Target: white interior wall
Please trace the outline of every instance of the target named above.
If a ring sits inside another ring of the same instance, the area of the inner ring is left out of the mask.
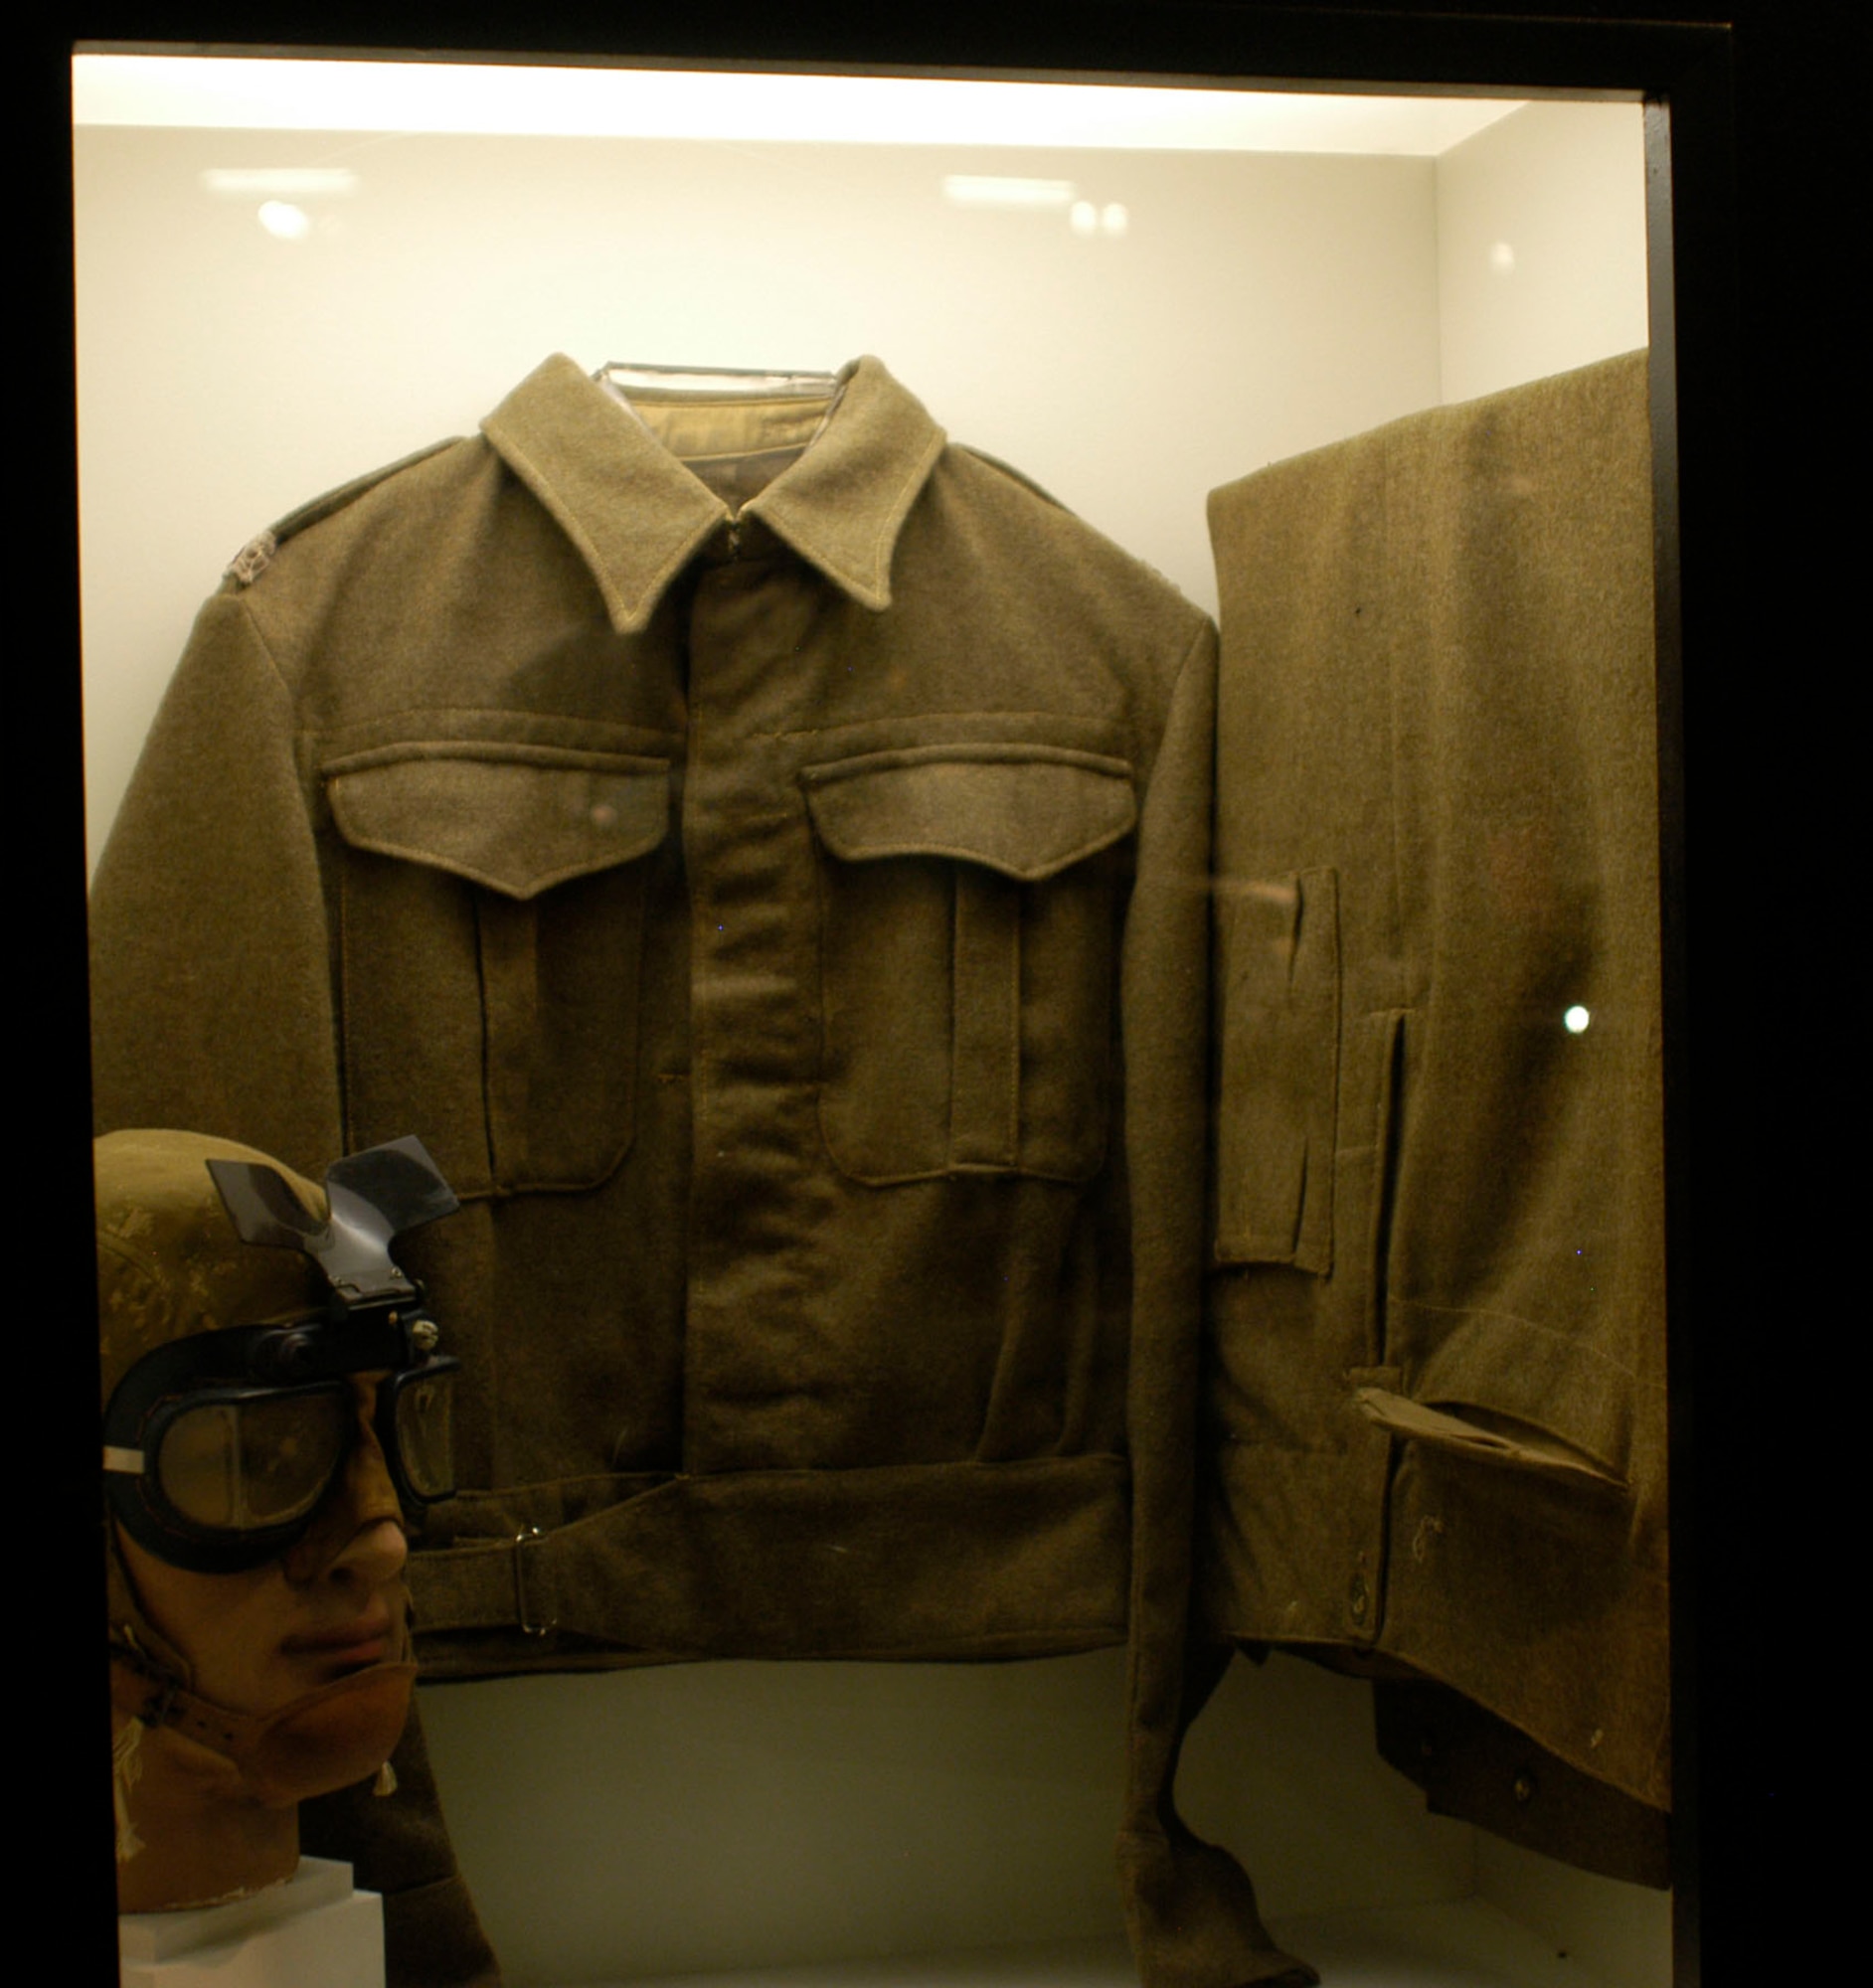
[[[1115,152],[115,128],[77,133],[83,536],[92,844],[99,844],[194,609],[237,545],[304,497],[472,422],[542,356],[825,367],[876,350],[955,436],[1009,459],[1213,608],[1203,498],[1213,485],[1406,413],[1643,342],[1636,107],[1538,104],[1434,162],[1424,158]],[[1106,1652],[1039,1664],[953,1668],[735,1664],[426,1689],[423,1706],[461,1857],[515,1986],[1111,1933],[1122,1656]],[[1193,1825],[1241,1851],[1277,1916],[1461,1897],[1485,1875],[1511,1903],[1526,1893],[1551,1928],[1618,1916],[1595,1882],[1488,1856],[1376,1758],[1364,1687],[1284,1658],[1233,1669],[1193,1737],[1182,1789]],[[211,191],[206,173],[286,168],[350,174],[338,189],[299,197],[309,228],[295,241],[259,229],[254,196]],[[1076,233],[1069,208],[960,208],[941,191],[951,173],[1066,180],[1099,224]],[[1535,275],[1585,266],[1578,242],[1605,239],[1596,293],[1559,361]],[[1645,1897],[1638,1935],[1602,1939],[1607,1979],[1656,1983],[1657,1900]],[[1513,244],[1517,288],[1486,260],[1495,241]]]
[[[1550,1945],[1605,1988],[1662,1988],[1672,1980],[1670,1894],[1592,1876],[1477,1831],[1475,1869],[1476,1895],[1501,1906],[1520,1923],[1538,1931]]]
[[[1647,344],[1645,196],[1642,110],[1636,104],[1539,101],[1522,104],[1507,117],[1445,151],[1436,162],[1442,398],[1447,405],[1576,367]]]

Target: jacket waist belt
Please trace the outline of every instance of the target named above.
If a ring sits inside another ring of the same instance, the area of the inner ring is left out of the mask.
[[[1129,1476],[1123,1457],[1102,1455],[999,1463],[949,1463],[839,1471],[776,1471],[677,1477],[564,1524],[550,1524],[559,1486],[462,1500],[455,1544],[413,1556],[410,1577],[428,1675],[515,1669],[515,1645],[575,1636],[672,1657],[956,1658],[1039,1655],[1089,1649],[1124,1638],[1129,1568]]]

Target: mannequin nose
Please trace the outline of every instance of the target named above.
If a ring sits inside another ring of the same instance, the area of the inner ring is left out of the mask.
[[[395,1578],[403,1572],[408,1560],[408,1541],[402,1526],[397,1520],[384,1519],[357,1531],[334,1563],[334,1570],[344,1570],[372,1585],[380,1585]]]
[[[374,1584],[395,1578],[408,1561],[408,1543],[398,1497],[375,1432],[366,1427],[353,1445],[338,1491],[344,1523],[349,1525],[349,1537],[334,1563]]]

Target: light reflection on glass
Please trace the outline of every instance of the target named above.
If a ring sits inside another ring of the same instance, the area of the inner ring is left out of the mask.
[[[257,208],[257,218],[262,228],[278,239],[295,241],[303,238],[310,230],[311,221],[303,209],[291,203],[277,200],[267,200]]]
[[[1055,209],[1066,205],[1074,198],[1074,183],[1068,180],[1014,176],[946,174],[941,184],[945,198],[957,205]]]

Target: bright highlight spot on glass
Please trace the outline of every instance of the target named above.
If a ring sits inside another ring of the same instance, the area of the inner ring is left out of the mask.
[[[1123,203],[1111,202],[1105,206],[1101,214],[1101,226],[1107,235],[1124,235],[1128,226],[1128,211]]]
[[[1505,242],[1496,242],[1488,250],[1488,261],[1492,272],[1505,275],[1513,272],[1515,265],[1515,254],[1511,246]]]
[[[957,205],[1053,209],[1067,206],[1074,196],[1073,181],[1032,177],[952,174],[943,177],[942,186],[945,198]]]
[[[258,207],[257,216],[261,226],[270,234],[282,240],[299,240],[310,231],[311,222],[304,210],[296,205],[278,200],[267,200]]]
[[[1586,1031],[1591,1021],[1590,1011],[1585,1006],[1573,1005],[1566,1011],[1563,1018],[1565,1026],[1569,1032],[1577,1035]]]
[[[206,168],[200,180],[206,190],[219,196],[243,199],[257,196],[300,199],[349,196],[358,192],[359,176],[349,168],[268,166],[252,168]]]
[[[1099,211],[1092,201],[1080,200],[1073,204],[1069,217],[1070,226],[1076,235],[1090,237],[1099,230]]]

